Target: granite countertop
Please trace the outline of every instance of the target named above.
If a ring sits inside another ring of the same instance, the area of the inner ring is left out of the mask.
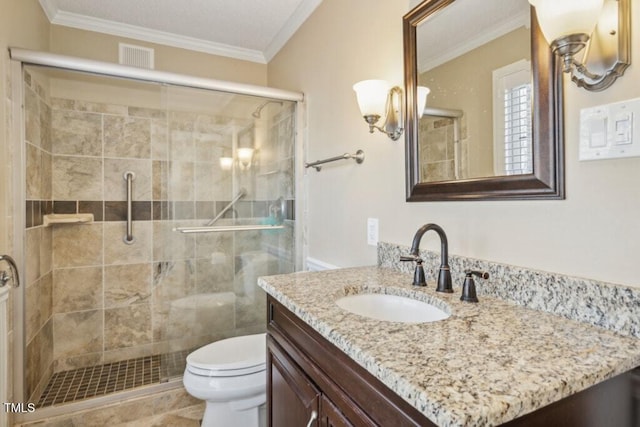
[[[519,306],[499,299],[480,296],[480,303],[474,304],[460,302],[460,284],[454,284],[454,294],[435,293],[435,283],[421,289],[411,286],[411,276],[394,270],[376,267],[363,267],[316,272],[305,272],[259,278],[258,283],[263,289],[427,417],[439,426],[491,426],[501,424],[545,406],[640,365],[640,340],[583,323]],[[438,306],[452,313],[448,319],[432,323],[412,324],[378,321],[353,314],[338,307],[334,302],[342,296],[365,291],[410,296]]]

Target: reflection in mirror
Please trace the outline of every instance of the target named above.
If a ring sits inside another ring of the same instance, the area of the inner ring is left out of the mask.
[[[558,67],[532,16],[528,0],[425,0],[404,17],[405,57],[405,77],[407,100],[407,200],[467,200],[513,198],[563,198],[562,174],[561,79]],[[428,86],[431,90],[426,110],[416,112],[415,95],[417,86]]]
[[[428,106],[436,110],[449,110],[454,114],[440,115],[427,111],[420,120],[418,130],[420,161],[420,181],[437,181],[532,173],[531,96],[532,91],[531,70],[529,4],[527,0],[457,0],[453,4],[428,18],[417,27],[417,50],[418,84],[432,88]],[[451,25],[463,15],[474,19],[465,20],[465,25]]]

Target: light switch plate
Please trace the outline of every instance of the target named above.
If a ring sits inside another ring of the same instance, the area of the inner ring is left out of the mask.
[[[582,109],[580,115],[580,143],[579,160],[595,160],[628,157],[640,157],[640,138],[638,133],[640,125],[640,98],[594,107]]]

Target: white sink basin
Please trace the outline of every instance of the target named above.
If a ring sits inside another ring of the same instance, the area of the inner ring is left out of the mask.
[[[414,299],[400,296],[385,294],[363,293],[342,297],[337,300],[336,304],[343,309],[355,314],[378,320],[395,322],[414,323],[421,323],[438,321],[448,318],[450,315],[443,310],[431,304]]]

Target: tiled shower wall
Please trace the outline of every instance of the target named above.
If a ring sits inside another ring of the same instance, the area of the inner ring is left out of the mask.
[[[419,122],[420,147],[419,152],[421,169],[420,173],[421,181],[440,181],[456,179],[455,174],[455,153],[454,130],[454,119],[450,118],[423,116]],[[465,119],[463,115],[461,119],[461,125],[460,174],[460,178],[466,178],[465,160],[466,156],[466,138],[463,137],[466,133]]]
[[[241,183],[249,193],[236,207],[234,214],[248,223],[255,216],[268,223],[274,200],[282,195],[293,206],[293,107],[266,122],[266,134],[254,167],[238,172],[220,170],[218,157],[231,154],[233,132],[240,124],[222,116],[55,98],[50,100],[31,82],[26,94],[27,132],[36,142],[27,141],[27,186],[39,189],[27,192],[27,273],[31,291],[27,290],[28,328],[31,332],[27,379],[29,395],[36,399],[40,385],[53,372],[148,355],[190,349],[224,337],[264,331],[264,294],[255,288],[255,276],[292,271],[294,263],[293,248],[293,219],[290,213],[284,231],[184,235],[173,230],[178,226],[202,225],[228,203]],[[134,171],[134,245],[124,244],[126,202],[124,171]],[[43,216],[52,213],[92,213],[95,221],[89,224],[60,224],[43,227]],[[252,127],[253,120],[240,125]]]
[[[26,350],[26,390],[28,396],[39,393],[53,372],[53,338],[54,326],[52,293],[53,289],[52,228],[34,227],[34,220],[42,223],[42,215],[49,212],[52,207],[51,199],[52,163],[51,114],[50,102],[44,84],[45,80],[37,81],[30,73],[24,73],[25,152],[26,156],[26,200],[25,277],[25,328]]]

